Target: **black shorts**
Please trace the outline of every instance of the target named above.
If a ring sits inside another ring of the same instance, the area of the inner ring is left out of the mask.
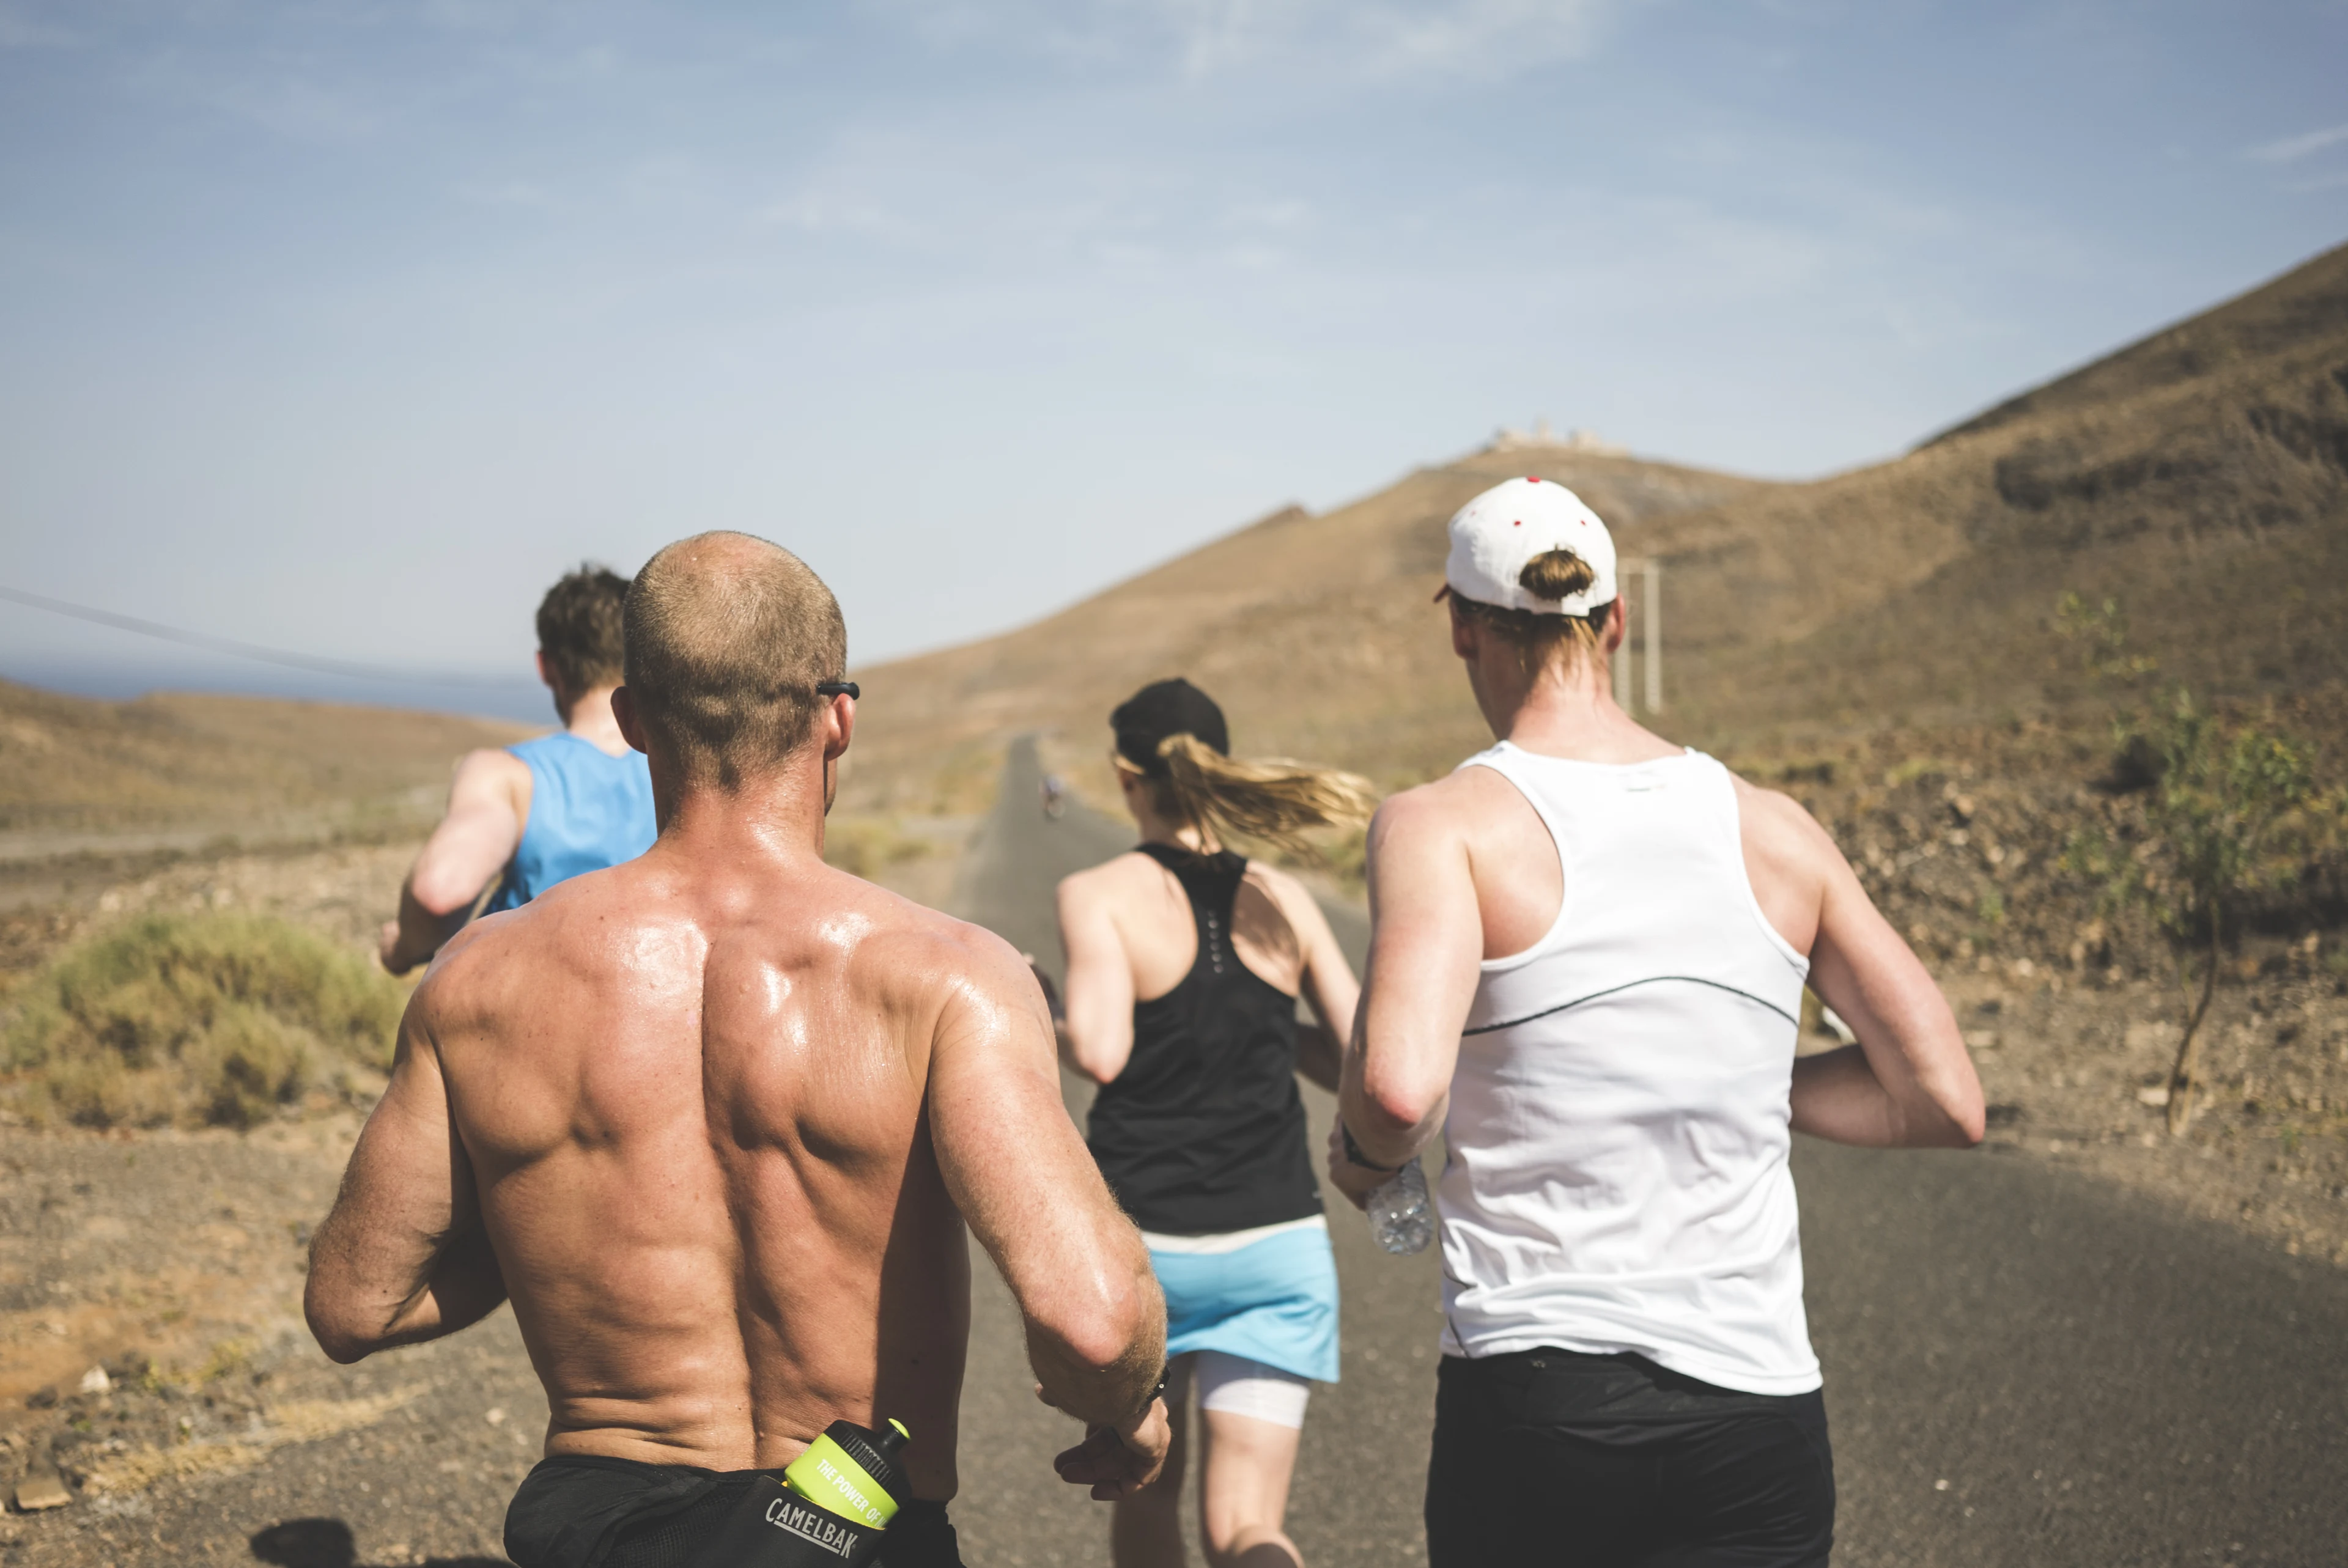
[[[1430,1568],[1512,1568],[1520,1563],[1586,1568],[1824,1568],[1831,1548],[1835,1496],[1824,1403],[1819,1391],[1779,1398],[1733,1391],[1670,1372],[1640,1357],[1541,1350],[1472,1360],[1446,1356],[1441,1364],[1426,1518]]]
[[[719,1472],[684,1466],[660,1466],[606,1456],[556,1456],[541,1461],[524,1481],[508,1510],[504,1542],[509,1557],[521,1568],[717,1568],[705,1549],[748,1486],[762,1471]],[[909,1499],[901,1507],[884,1535],[878,1568],[961,1568],[957,1538],[943,1503]]]

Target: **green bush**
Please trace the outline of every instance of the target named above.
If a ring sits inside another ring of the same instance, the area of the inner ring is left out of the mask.
[[[150,916],[84,941],[63,954],[18,994],[20,1006],[0,1039],[0,1057],[15,1078],[14,1099],[31,1117],[95,1126],[181,1124],[250,1127],[318,1088],[343,1087],[351,1065],[387,1066],[405,996],[401,987],[362,957],[283,920],[247,915]]]
[[[2314,748],[2275,726],[2271,715],[2220,719],[2180,684],[2172,684],[2159,700],[2142,704],[2124,702],[2115,713],[2113,784],[2143,791],[2142,835],[2130,844],[2092,825],[2073,835],[2064,856],[2067,866],[2099,885],[2105,910],[2141,910],[2173,945],[2184,1001],[2183,1030],[2168,1085],[2168,1122],[2173,1135],[2186,1132],[2196,1106],[2203,1035],[2226,948],[2258,897],[2300,882],[2319,854],[2335,848],[2348,831],[2348,786],[2322,787]],[[2090,608],[2077,594],[2066,594],[2057,608],[2058,629],[2085,646],[2084,668],[2100,684],[2121,692],[2157,671],[2154,660],[2128,653],[2126,612],[2116,599]]]

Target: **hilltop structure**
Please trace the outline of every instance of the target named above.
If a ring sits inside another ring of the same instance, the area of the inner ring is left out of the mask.
[[[1535,448],[1602,456],[1629,456],[1628,447],[1607,440],[1592,431],[1576,426],[1560,436],[1553,433],[1546,415],[1538,415],[1529,433],[1502,425],[1484,451],[1501,452]]]

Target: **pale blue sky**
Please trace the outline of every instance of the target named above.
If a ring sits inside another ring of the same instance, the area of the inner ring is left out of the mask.
[[[798,548],[840,592],[859,663],[1013,626],[1293,498],[1323,509],[1541,414],[1662,456],[1766,475],[1807,476],[1881,458],[2000,396],[2272,275],[2348,236],[2348,5],[2342,1],[1510,0],[877,0],[844,5],[508,0],[0,0],[0,584],[324,656],[526,676],[530,610],[547,580],[582,555],[630,569],[662,541],[708,527],[744,527]],[[0,603],[0,674],[114,692],[161,682],[503,707],[510,695],[379,688],[207,657]]]

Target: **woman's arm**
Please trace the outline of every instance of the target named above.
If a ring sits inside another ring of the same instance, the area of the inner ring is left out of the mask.
[[[1134,989],[1130,961],[1114,917],[1107,890],[1086,873],[1080,873],[1062,880],[1057,891],[1058,921],[1066,966],[1065,1002],[1056,1023],[1061,1059],[1075,1071],[1102,1085],[1116,1080],[1130,1058],[1133,1042]]]
[[[1308,1081],[1334,1092],[1338,1091],[1345,1040],[1350,1039],[1361,988],[1324,915],[1303,884],[1292,877],[1276,874],[1270,881],[1282,912],[1298,939],[1303,966],[1299,989],[1318,1022],[1298,1025],[1297,1071]]]

